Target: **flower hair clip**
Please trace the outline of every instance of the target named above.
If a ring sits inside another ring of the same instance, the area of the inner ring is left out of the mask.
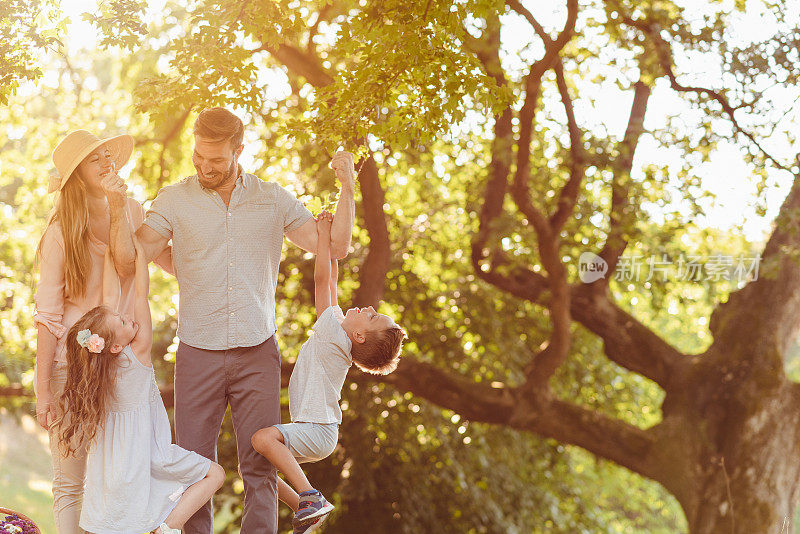
[[[103,338],[96,334],[91,333],[89,329],[79,331],[76,335],[76,340],[80,346],[87,348],[88,351],[92,353],[99,354],[103,349],[105,345],[105,342]]]

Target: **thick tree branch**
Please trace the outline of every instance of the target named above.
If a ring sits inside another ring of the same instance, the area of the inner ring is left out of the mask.
[[[776,219],[774,229],[762,253],[760,263],[757,258],[752,259],[759,270],[751,273],[755,279],[740,290],[731,294],[727,302],[719,305],[712,313],[710,327],[715,339],[741,339],[741,332],[747,331],[747,338],[741,340],[743,344],[757,343],[762,347],[749,351],[737,351],[741,354],[749,353],[763,358],[766,365],[780,365],[774,359],[785,355],[790,345],[795,342],[800,320],[800,175],[797,175]]]
[[[529,23],[537,34],[544,42],[546,49],[545,55],[541,61],[546,65],[551,63],[573,35],[579,6],[577,0],[567,0],[567,20],[564,28],[557,38],[554,40],[549,36],[544,28],[533,16],[531,12],[527,9],[517,0],[508,0],[506,3],[511,9],[524,17]]]
[[[379,381],[390,384],[402,391],[408,391],[441,407],[455,411],[469,421],[505,425],[578,446],[617,463],[645,476],[654,477],[656,469],[649,460],[654,438],[649,432],[581,406],[541,396],[531,401],[527,391],[515,388],[507,388],[497,383],[494,388],[406,356],[393,374],[382,377],[360,374],[351,376],[352,380]]]
[[[25,387],[18,383],[13,383],[6,386],[0,387],[0,398],[5,397],[35,397],[33,390]]]
[[[553,229],[554,233],[559,233],[567,220],[571,216],[575,206],[584,174],[583,169],[584,152],[582,142],[582,135],[576,121],[572,102],[566,82],[562,65],[559,60],[554,67],[560,96],[566,112],[570,143],[570,175],[567,182],[560,192],[556,212],[550,217],[550,224]]]
[[[533,123],[544,73],[560,61],[558,55],[573,35],[578,11],[577,0],[569,0],[567,20],[564,29],[555,40],[550,38],[528,10],[516,1],[509,2],[510,7],[525,17],[544,42],[545,50],[544,56],[533,64],[525,80],[525,99],[519,115],[520,131],[517,143],[516,169],[513,180],[512,195],[519,209],[532,224],[537,234],[541,249],[554,248],[550,246],[541,246],[546,242],[552,242],[557,232],[553,232],[550,223],[541,211],[531,203],[528,183],[530,175],[530,157]],[[554,261],[558,255],[553,256],[547,251],[542,251],[542,262],[546,269],[555,268]]]
[[[265,45],[253,51],[266,51],[293,73],[304,78],[310,83],[316,87],[323,87],[332,83],[333,79],[329,73],[323,68],[318,59],[313,53],[304,51],[296,47],[284,44],[281,44],[276,47]]]
[[[512,196],[519,210],[531,223],[539,240],[540,250],[543,243],[552,242],[553,234],[548,221],[543,214],[532,202],[530,198],[529,182],[530,172],[530,155],[532,134],[536,103],[538,99],[542,75],[546,69],[541,69],[541,63],[537,62],[531,69],[526,78],[526,93],[524,103],[519,113],[520,131],[517,143],[516,169],[513,178],[511,190]],[[543,255],[542,261],[546,268],[552,265],[553,255]]]
[[[606,293],[591,293],[589,286],[582,285],[577,287],[578,301],[572,294],[569,306],[570,316],[579,321],[604,340],[607,354],[612,361],[657,382],[664,387],[668,384],[672,366],[684,356],[665,342],[650,330],[609,301]],[[490,178],[486,190],[486,201],[481,209],[479,234],[473,243],[473,265],[477,274],[484,280],[503,290],[523,299],[551,306],[552,293],[548,295],[548,302],[539,302],[546,289],[553,284],[541,274],[517,267],[509,274],[501,274],[500,270],[495,268],[483,270],[481,260],[489,254],[484,248],[487,239],[486,234],[493,218],[500,213],[507,183],[508,165],[503,164],[504,153],[493,150],[493,159],[490,168]],[[561,339],[554,345],[552,339],[543,352],[536,356],[528,370],[528,390],[539,388],[563,356],[563,347],[568,347],[568,343]],[[631,163],[636,142],[640,133],[649,91],[645,86],[637,89],[625,142],[630,147],[629,158]],[[498,121],[495,125],[495,146],[500,145],[500,140],[510,135],[510,118],[508,122]],[[556,335],[562,336],[567,330],[559,327]],[[559,321],[560,325],[568,324],[567,320]],[[537,372],[537,360],[541,363]],[[552,364],[543,365],[547,360]]]
[[[479,215],[479,228],[472,241],[471,248],[471,260],[476,273],[481,277],[494,276],[488,273],[489,265],[484,266],[483,261],[489,257],[490,251],[486,246],[493,233],[493,223],[503,210],[503,203],[508,186],[508,177],[510,172],[513,146],[512,109],[508,107],[494,117],[494,134],[491,146],[491,160],[488,167],[488,179],[482,206]],[[506,85],[506,78],[502,69],[499,55],[500,43],[500,30],[499,17],[487,17],[487,26],[482,40],[475,40],[470,43],[487,72],[502,86]]]
[[[668,391],[671,386],[671,381],[675,367],[685,362],[686,357],[646,326],[620,308],[611,300],[606,286],[596,286],[592,284],[578,284],[572,286],[571,297],[571,314],[574,319],[603,340],[605,353],[610,360],[627,369],[652,380]]]
[[[614,172],[612,184],[612,196],[609,219],[609,231],[603,248],[599,255],[608,263],[609,273],[613,273],[623,252],[628,244],[625,238],[625,228],[630,225],[634,207],[629,203],[628,192],[633,162],[638,142],[644,130],[643,123],[651,90],[649,86],[639,80],[634,86],[634,97],[625,134],[623,139],[618,148],[618,159],[614,166]],[[610,275],[595,282],[597,285],[608,284],[610,280]]]
[[[685,363],[687,357],[635,318],[623,310],[612,301],[605,286],[583,283],[570,286],[569,295],[569,318],[578,322],[603,340],[605,354],[610,360],[627,369],[654,381],[666,390],[670,389],[675,366]],[[552,308],[551,294],[544,292],[549,285],[548,280],[533,272],[537,277],[529,277],[526,284],[521,281],[526,279],[521,276],[518,281],[510,277],[497,276],[491,279],[481,274],[482,279],[520,298]],[[537,355],[527,370],[530,375],[535,367]],[[543,351],[548,351],[553,339]]]
[[[479,228],[473,239],[471,249],[471,261],[476,274],[485,281],[520,298],[536,302],[548,285],[545,277],[527,268],[517,265],[504,269],[510,262],[500,250],[490,250],[487,244],[493,233],[493,222],[502,212],[503,201],[508,187],[508,177],[511,165],[512,140],[512,115],[510,110],[506,109],[500,115],[495,117],[494,134],[491,151],[492,157],[488,171],[489,177],[485,190],[484,201],[479,214]]]
[[[515,415],[508,424],[521,430],[525,430],[566,443],[578,446],[596,455],[614,462],[644,476],[658,480],[658,466],[653,464],[651,452],[656,442],[653,436],[647,431],[587,408],[559,400],[552,400],[540,406],[525,406],[523,402],[516,408]]]
[[[370,241],[368,253],[359,270],[359,285],[353,297],[353,302],[355,306],[376,305],[383,295],[385,288],[385,282],[390,262],[390,243],[385,215],[383,209],[385,194],[379,180],[377,164],[370,155],[361,166],[358,177],[362,198],[361,206],[363,210],[364,222]],[[282,44],[275,48],[264,45],[261,49],[268,52],[295,74],[303,77],[317,88],[331,84],[334,80],[321,65],[318,58],[310,51],[305,52],[292,46]],[[323,17],[324,7],[319,16],[318,21]]]
[[[543,75],[548,69],[560,66],[559,53],[573,36],[578,9],[577,0],[569,0],[567,21],[563,30],[555,40],[551,39],[528,11],[516,1],[510,6],[527,18],[544,43],[545,55],[532,65],[525,81],[525,99],[519,115],[520,131],[517,143],[516,169],[511,190],[514,200],[521,213],[530,221],[536,233],[540,259],[548,275],[547,281],[550,292],[549,305],[552,330],[547,346],[535,356],[526,370],[527,379],[522,389],[531,394],[539,395],[546,390],[548,380],[568,355],[571,337],[570,333],[569,292],[566,271],[559,254],[560,245],[559,228],[552,225],[553,221],[563,224],[567,212],[559,213],[556,219],[549,219],[531,202],[529,189],[531,144],[534,118],[540,94]],[[568,116],[570,135],[573,147],[573,162],[579,166],[580,137],[562,71],[559,87]],[[578,167],[573,167],[572,178],[568,181],[566,196],[562,197],[568,204],[571,193],[576,197],[580,180]]]
[[[533,122],[541,88],[542,78],[545,72],[560,62],[559,54],[566,44],[573,36],[578,10],[577,0],[569,0],[567,4],[568,14],[564,29],[555,40],[550,38],[528,10],[517,2],[510,2],[509,6],[527,19],[544,42],[545,50],[544,56],[532,65],[525,81],[525,99],[519,115],[520,131],[517,143],[516,169],[511,192],[517,206],[533,226],[539,241],[540,256],[544,267],[549,272],[557,267],[560,262],[558,251],[558,232],[554,231],[549,221],[539,209],[534,206],[530,199],[529,185],[530,173],[530,157]]]
[[[402,391],[409,391],[436,404],[441,407],[454,410],[469,420],[500,424],[506,422],[514,409],[514,400],[506,388],[494,388],[484,382],[479,383],[472,379],[418,360],[409,356],[402,358],[396,371],[383,377],[362,374],[361,378],[371,381],[378,380],[392,385]]]
[[[501,268],[498,268],[498,254],[493,254],[490,264],[482,263],[477,250],[473,245],[472,256],[472,263],[477,275],[486,282],[521,299],[536,303],[540,301],[541,297],[548,287],[549,283],[547,278],[540,274],[520,265],[514,265],[507,273],[503,273]],[[486,270],[482,269],[485,265]]]
[[[358,178],[362,195],[362,200],[360,205],[363,210],[364,224],[369,236],[369,246],[367,255],[359,270],[359,285],[353,297],[353,305],[358,306],[376,305],[384,294],[386,277],[390,264],[391,255],[390,242],[384,210],[385,196],[383,189],[380,183],[377,166],[373,158],[369,156],[361,167]]]
[[[568,357],[571,344],[571,324],[569,288],[566,281],[566,269],[558,275],[559,283],[553,283],[554,278],[551,273],[550,279],[551,297],[549,302],[550,318],[552,329],[547,344],[532,360],[526,370],[526,383],[521,387],[535,395],[547,390],[549,380],[558,368]]]

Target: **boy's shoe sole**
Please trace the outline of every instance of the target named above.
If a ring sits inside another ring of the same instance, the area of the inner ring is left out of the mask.
[[[324,515],[319,516],[309,519],[302,524],[297,526],[293,528],[293,533],[309,534],[310,533],[318,530],[327,518],[330,512],[329,511],[324,513]]]
[[[307,525],[312,520],[328,514],[334,509],[333,505],[327,502],[323,507],[316,511],[314,513],[304,517],[299,524],[301,526]]]
[[[330,511],[325,513],[325,515],[321,516],[317,522],[312,525],[308,532],[312,532],[318,530],[325,521],[329,515]]]

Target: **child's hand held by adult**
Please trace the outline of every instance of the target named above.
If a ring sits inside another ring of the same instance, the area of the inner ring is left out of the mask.
[[[329,211],[325,210],[316,217],[317,225],[318,235],[330,238],[330,230],[332,225],[333,219],[333,215]]]

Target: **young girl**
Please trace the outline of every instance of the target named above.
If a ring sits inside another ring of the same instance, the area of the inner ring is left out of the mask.
[[[69,456],[84,447],[88,448],[84,496],[80,519],[80,528],[96,534],[153,532],[163,534],[179,534],[184,522],[219,489],[224,481],[224,472],[219,465],[193,452],[185,450],[171,443],[171,430],[149,357],[152,343],[151,319],[148,301],[149,273],[141,247],[137,244],[133,318],[115,312],[116,302],[119,295],[119,282],[110,253],[106,252],[103,277],[103,305],[93,308],[77,321],[68,332],[66,343],[68,370],[64,392],[58,399],[57,414],[53,426],[65,455]]]

